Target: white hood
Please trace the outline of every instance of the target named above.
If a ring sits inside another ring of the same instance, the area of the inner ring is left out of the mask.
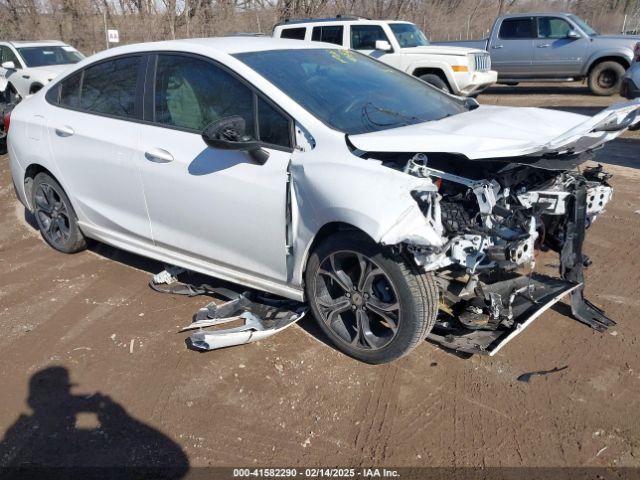
[[[640,121],[640,99],[633,102],[614,105],[592,117],[571,113],[539,108],[485,106],[440,120],[369,133],[349,136],[350,142],[359,150],[370,152],[425,152],[456,153],[474,159],[526,156],[537,156],[553,153],[580,153],[594,148],[616,137],[628,127]],[[608,131],[596,131],[604,128]]]
[[[61,65],[51,65],[47,66],[30,68],[30,70],[37,73],[40,77],[46,77],[47,79],[51,79],[56,77],[73,66],[75,64],[63,64]]]
[[[475,49],[463,47],[444,45],[446,46],[432,45],[423,46],[404,48],[400,49],[402,54],[419,54],[442,55],[465,56],[470,53],[477,53],[484,52],[484,50]]]

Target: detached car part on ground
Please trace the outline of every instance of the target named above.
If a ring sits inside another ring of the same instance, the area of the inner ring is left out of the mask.
[[[8,140],[12,175],[19,198],[34,213],[45,240],[56,249],[70,253],[83,249],[87,236],[173,265],[306,303],[321,328],[338,349],[364,362],[383,363],[404,356],[427,337],[457,351],[492,354],[564,295],[570,295],[573,317],[601,331],[613,322],[583,298],[583,266],[589,262],[581,250],[586,229],[604,209],[613,192],[601,167],[584,168],[591,152],[638,122],[639,103],[615,105],[592,117],[543,109],[480,106],[474,100],[454,97],[368,57],[338,47],[328,48],[291,40],[240,37],[176,41],[120,47],[84,60],[68,76],[14,108]],[[558,279],[535,274],[535,250],[558,251],[561,265]],[[101,69],[120,70],[120,82],[145,94],[127,97],[113,81],[105,86],[104,101],[96,84]],[[132,99],[127,115],[104,112],[105,106],[120,108],[111,98]],[[255,329],[263,335],[279,331],[300,316]],[[218,308],[200,320],[218,322]],[[223,341],[213,333],[206,341],[215,346]],[[90,92],[87,103],[80,85]],[[129,71],[138,79],[125,80]]]

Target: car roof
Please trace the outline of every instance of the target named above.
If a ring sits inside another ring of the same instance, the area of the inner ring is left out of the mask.
[[[572,15],[566,12],[527,12],[525,13],[515,13],[505,14],[501,16],[504,19],[510,18],[527,17],[550,16],[559,16],[564,17]]]
[[[27,47],[48,46],[67,46],[67,44],[61,41],[55,40],[28,41],[24,41],[20,40],[21,41],[9,41],[5,42],[17,48]]]
[[[239,53],[275,50],[318,49],[318,44],[296,40],[257,36],[234,36],[232,37],[217,37],[193,39],[187,39],[142,43],[113,48],[99,53],[95,57],[109,57],[117,54],[121,55],[129,53],[161,51],[165,50],[197,53],[214,56],[222,54],[233,55]],[[328,44],[321,48],[344,49],[344,47],[338,45]]]
[[[400,20],[374,20],[362,17],[352,17],[342,16],[344,17],[308,19],[299,19],[287,20],[278,23],[273,27],[287,27],[289,26],[301,28],[310,25],[335,24],[356,24],[360,23],[373,24],[378,24],[401,23],[411,24],[411,22]]]

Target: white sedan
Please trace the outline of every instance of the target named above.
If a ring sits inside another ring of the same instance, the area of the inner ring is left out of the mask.
[[[413,77],[351,50],[282,39],[232,37],[130,45],[109,50],[84,60],[64,76],[17,106],[11,115],[8,139],[11,170],[18,197],[34,214],[45,241],[60,252],[82,251],[88,237],[170,264],[307,303],[322,330],[341,351],[366,362],[383,363],[400,357],[428,338],[458,351],[492,354],[564,294],[570,294],[574,318],[600,330],[614,323],[583,297],[584,232],[612,196],[607,174],[599,168],[579,168],[593,150],[637,123],[638,103],[614,106],[593,117],[541,109],[480,106],[473,100],[448,95]],[[532,274],[538,249],[560,252],[559,279]]]

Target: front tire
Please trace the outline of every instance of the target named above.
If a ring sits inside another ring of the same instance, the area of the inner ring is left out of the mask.
[[[42,172],[35,176],[32,189],[32,203],[37,224],[44,240],[53,248],[64,253],[75,253],[86,248],[87,244],[84,236],[79,228],[76,214],[68,197],[58,182],[46,173]]]
[[[426,82],[447,93],[452,93],[447,83],[439,76],[435,74],[425,74],[418,77]]]
[[[594,95],[603,96],[609,96],[618,93],[622,79],[625,73],[625,67],[616,61],[604,61],[592,68],[588,78],[588,86],[590,90]]]
[[[406,355],[420,343],[432,329],[437,316],[438,294],[435,282],[431,274],[421,273],[411,261],[382,247],[360,232],[348,231],[338,233],[321,242],[310,256],[305,274],[306,293],[311,310],[319,326],[338,350],[352,357],[367,363],[376,364],[386,363]]]

